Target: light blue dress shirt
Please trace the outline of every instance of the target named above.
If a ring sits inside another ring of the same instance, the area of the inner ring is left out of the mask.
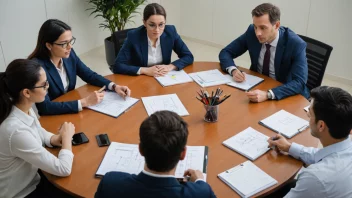
[[[305,198],[303,197],[312,198],[348,198],[352,197],[352,143],[350,138],[347,138],[346,140],[320,149],[316,148],[310,148],[294,143],[293,142],[289,150],[289,154],[294,157],[301,160],[305,163],[310,165],[302,170],[298,175],[296,187],[291,189],[291,190],[284,198]]]

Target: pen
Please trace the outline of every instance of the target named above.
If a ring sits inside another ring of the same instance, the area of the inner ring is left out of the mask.
[[[309,125],[305,125],[301,127],[298,129],[298,132],[301,132],[305,130],[309,127]]]
[[[98,93],[100,93],[105,90],[106,86],[104,85],[100,90],[99,88]]]

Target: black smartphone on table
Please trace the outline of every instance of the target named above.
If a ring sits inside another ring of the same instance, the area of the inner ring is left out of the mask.
[[[82,144],[90,142],[89,141],[89,140],[86,135],[82,132],[80,132],[75,134],[74,134],[72,138],[72,145],[78,145]]]
[[[105,146],[109,146],[110,145],[110,141],[107,134],[98,134],[100,135],[96,135],[97,142],[99,147]]]

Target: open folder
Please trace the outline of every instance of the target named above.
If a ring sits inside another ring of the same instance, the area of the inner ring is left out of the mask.
[[[117,171],[124,172],[132,174],[138,174],[142,171],[144,167],[145,161],[144,157],[140,155],[138,145],[136,144],[129,144],[116,142],[112,142],[109,147],[95,175],[96,177],[100,177],[104,176],[108,172],[113,171]],[[202,170],[205,180],[206,178],[208,159],[208,146],[187,146],[187,150],[185,159],[179,162],[177,166],[175,174],[176,178],[184,178],[184,172],[189,168],[198,170]]]

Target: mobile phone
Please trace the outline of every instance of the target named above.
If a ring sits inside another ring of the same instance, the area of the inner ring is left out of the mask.
[[[90,142],[89,141],[89,140],[86,135],[82,132],[80,132],[75,134],[74,134],[72,138],[72,145],[78,145],[82,144]]]
[[[110,141],[107,134],[98,134],[100,135],[96,135],[97,142],[99,147],[105,146],[109,146],[110,145]]]

